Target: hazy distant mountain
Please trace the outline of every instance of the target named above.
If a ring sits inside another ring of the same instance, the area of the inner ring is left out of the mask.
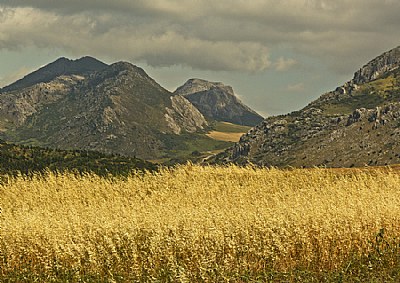
[[[190,79],[182,86],[177,89],[173,94],[185,96],[205,117],[214,120],[228,122],[241,125],[254,126],[263,120],[263,117],[242,103],[234,93],[232,87],[223,84],[219,82],[211,82],[199,79]]]
[[[400,46],[383,54],[371,61],[356,72],[352,80],[324,95],[301,110],[288,114],[268,118],[241,137],[240,142],[216,157],[216,162],[231,162],[244,163],[251,162],[256,164],[278,166],[313,166],[346,167],[370,165],[380,165],[400,163]]]
[[[4,88],[0,96],[0,138],[12,142],[69,149],[88,149],[139,157],[148,159],[153,158],[161,158],[171,156],[174,150],[191,150],[188,144],[191,138],[195,140],[200,138],[195,134],[200,133],[206,138],[204,131],[208,124],[202,114],[183,96],[174,95],[163,88],[147,75],[144,70],[129,63],[119,62],[108,66],[93,58],[85,57],[74,61],[62,58],[30,74],[13,84]]]

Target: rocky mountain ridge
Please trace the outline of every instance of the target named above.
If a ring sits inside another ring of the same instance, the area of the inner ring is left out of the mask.
[[[312,166],[345,167],[372,165],[384,165],[400,163],[400,144],[399,140],[400,110],[400,48],[398,47],[372,60],[355,73],[353,79],[332,91],[325,94],[301,110],[284,115],[269,117],[241,137],[240,141],[229,149],[215,157],[214,162],[220,163],[231,162],[242,164],[249,162],[267,166],[285,166],[308,167]]]
[[[365,65],[358,71],[354,75],[352,82],[355,84],[360,84],[369,82],[378,78],[383,74],[393,70],[399,68],[400,64],[400,46],[384,53],[376,58]]]
[[[83,76],[91,72],[104,70],[108,65],[90,56],[86,56],[76,60],[72,60],[62,57],[51,63],[46,65],[11,84],[0,89],[0,93],[3,92],[8,92],[32,86],[39,83],[45,83],[49,82],[58,77],[64,75],[74,75]]]
[[[189,79],[185,84],[178,88],[174,93],[176,95],[182,95],[187,99],[207,118],[212,120],[223,121],[241,125],[254,126],[263,120],[263,117],[242,103],[238,97],[235,94],[231,86],[227,86],[220,82],[211,82],[199,79]]]
[[[0,138],[12,143],[62,149],[93,150],[106,153],[113,153],[164,162],[174,159],[178,162],[194,157],[201,158],[202,154],[209,156],[211,151],[222,150],[233,143],[208,137],[207,133],[219,124],[211,117],[205,118],[200,109],[184,96],[177,93],[172,93],[163,88],[142,69],[128,62],[119,62],[108,65],[94,58],[87,56],[73,61],[63,57],[29,74],[12,84],[0,89]],[[198,79],[192,86],[202,87],[202,92],[214,89],[222,92],[237,104],[237,100],[231,87]],[[225,100],[218,109],[231,107]],[[252,112],[248,107],[240,104],[241,109]],[[215,107],[207,101],[209,107]]]
[[[1,138],[11,142],[67,149],[85,149],[145,158],[158,158],[161,152],[168,150],[168,145],[174,139],[179,144],[178,134],[203,132],[209,124],[201,113],[184,97],[174,95],[163,88],[147,75],[143,69],[126,62],[119,62],[89,71],[87,67],[80,69],[82,62],[88,62],[85,58],[74,61],[61,58],[45,67],[4,89],[0,96],[0,118]],[[43,81],[26,86],[43,77]],[[63,66],[67,66],[62,72]]]

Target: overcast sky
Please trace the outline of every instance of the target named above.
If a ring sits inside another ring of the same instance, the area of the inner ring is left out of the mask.
[[[186,0],[70,0],[66,1],[44,0],[0,0],[0,86],[5,86],[29,72],[62,56],[74,59],[89,55],[108,63],[124,60],[139,66],[163,86],[172,91],[188,79],[195,77],[229,84],[246,104],[264,115],[282,114],[301,108],[325,92],[331,90],[352,78],[354,72],[370,60],[384,52],[400,45],[400,0]]]

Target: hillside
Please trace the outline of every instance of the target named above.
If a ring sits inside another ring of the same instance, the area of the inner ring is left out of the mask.
[[[73,61],[62,58],[40,69],[8,87],[3,88],[3,92],[0,96],[0,138],[15,143],[65,149],[95,150],[107,153],[114,153],[146,159],[166,159],[190,153],[198,148],[192,148],[192,144],[201,141],[211,143],[211,149],[228,147],[226,143],[212,140],[205,135],[208,123],[201,113],[183,96],[172,94],[158,84],[146,74],[144,70],[127,62],[119,62],[107,65],[86,57]]]
[[[189,100],[205,117],[212,120],[228,122],[235,124],[249,126],[254,126],[262,121],[263,117],[258,114],[247,106],[243,104],[235,94],[231,86],[227,86],[219,82],[211,82],[199,79],[190,79],[183,85],[177,88],[174,94],[183,96]]]
[[[241,137],[240,142],[216,157],[215,161],[220,163],[228,162],[245,163],[249,162],[262,165],[273,166],[306,166],[349,167],[371,165],[384,165],[400,163],[400,144],[399,140],[400,132],[400,46],[385,53],[371,61],[356,72],[352,80],[330,92],[323,95],[318,99],[299,111],[288,114],[268,118]]]
[[[107,155],[99,152],[78,150],[57,150],[46,148],[19,146],[0,141],[0,177],[7,175],[28,174],[44,172],[48,170],[51,171],[63,172],[68,171],[84,173],[85,172],[91,172],[102,176],[113,175],[127,175],[134,170],[155,170],[157,165],[135,158],[130,158],[117,155]]]

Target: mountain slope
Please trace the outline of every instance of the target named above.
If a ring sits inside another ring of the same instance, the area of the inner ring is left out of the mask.
[[[69,171],[82,173],[89,172],[104,176],[113,175],[128,175],[134,170],[156,170],[157,166],[149,162],[134,158],[125,157],[117,155],[107,155],[99,152],[74,150],[57,150],[34,147],[27,147],[10,144],[0,140],[0,182],[4,176],[6,180],[6,175],[31,174],[43,173],[49,170],[57,172]]]
[[[0,95],[0,137],[6,141],[67,149],[87,149],[139,157],[147,159],[161,158],[171,150],[186,146],[181,143],[182,135],[188,134],[196,138],[196,134],[203,131],[207,126],[207,122],[201,113],[184,97],[174,95],[160,86],[140,68],[124,61],[91,71],[81,68],[69,67],[63,71],[47,72],[54,67],[39,70],[24,78],[34,78],[17,83],[3,89],[7,90]],[[86,62],[87,57],[74,61],[60,59],[47,66],[60,66],[60,60],[67,63]]]
[[[1,89],[1,92],[7,92],[21,89],[32,86],[38,83],[46,83],[62,75],[83,75],[90,72],[96,71],[100,71],[106,68],[108,65],[94,58],[87,56],[81,58],[76,60],[72,60],[62,57],[51,63],[29,74],[23,78]]]
[[[199,79],[190,79],[183,85],[176,90],[173,94],[185,96],[204,116],[212,120],[223,121],[241,125],[254,126],[263,120],[263,117],[258,114],[242,103],[234,93],[232,87],[223,84],[219,82],[211,82]]]
[[[327,93],[301,110],[285,115],[270,117],[252,129],[245,135],[241,137],[240,142],[223,153],[215,157],[215,162],[231,162],[244,163],[251,162],[257,164],[271,166],[313,166],[346,167],[372,165],[383,165],[400,163],[400,65],[400,46],[385,53],[371,61],[356,72],[352,80],[339,87],[334,91]]]

